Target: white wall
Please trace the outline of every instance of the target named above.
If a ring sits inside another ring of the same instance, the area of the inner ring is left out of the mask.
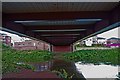
[[[86,46],[92,46],[93,43],[92,38],[93,37],[86,39],[85,42]]]

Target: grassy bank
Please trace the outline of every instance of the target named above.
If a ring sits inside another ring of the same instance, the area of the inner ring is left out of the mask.
[[[21,65],[20,65],[16,64],[22,62],[22,63],[37,62],[42,62],[47,61],[51,59],[52,59],[52,53],[48,51],[35,50],[23,51],[18,51],[11,48],[7,46],[3,45],[2,46],[2,68],[3,74],[10,72],[18,71],[19,69],[17,68],[21,66]],[[27,68],[32,68],[28,65],[22,65],[22,66],[22,67]]]
[[[80,61],[84,63],[92,63],[97,64],[101,63],[108,64],[116,65],[120,65],[120,63],[118,59],[120,58],[119,53],[120,49],[116,48],[118,49],[101,50],[81,50],[70,53],[65,54],[63,55],[65,60],[76,61],[74,62]]]

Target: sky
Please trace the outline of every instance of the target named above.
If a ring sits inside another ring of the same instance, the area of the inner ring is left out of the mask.
[[[118,28],[115,28],[111,30],[105,32],[98,35],[99,37],[103,37],[108,39],[109,38],[113,37],[120,38],[120,34],[118,35],[119,30],[120,32],[120,27],[116,27]]]
[[[9,36],[11,36],[12,40],[12,42],[19,42],[24,40],[25,39],[15,34],[9,33],[4,31],[0,31],[0,33],[4,33],[8,35]]]
[[[120,38],[120,34],[118,37],[118,30],[120,30],[120,27],[116,28],[115,28],[111,30],[105,32],[97,35],[99,37],[103,37],[107,39],[113,37]],[[13,42],[18,42],[23,40],[24,39],[19,36],[15,34],[7,33],[9,32],[0,31],[0,33],[4,33],[8,35],[9,36],[11,36]]]

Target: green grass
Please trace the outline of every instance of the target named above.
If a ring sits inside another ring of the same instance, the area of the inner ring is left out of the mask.
[[[2,73],[5,74],[10,72],[14,72],[19,71],[19,67],[30,69],[32,69],[34,68],[30,65],[28,63],[35,62],[44,62],[52,59],[53,57],[52,53],[48,51],[35,50],[23,51],[18,51],[11,48],[5,45],[2,45]],[[120,58],[119,53],[120,49],[111,49],[107,50],[82,50],[69,53],[67,53],[63,54],[63,59],[69,61],[67,60],[78,62],[76,61],[80,61],[84,63],[92,63],[97,64],[102,63],[116,65],[120,65],[118,58],[119,60]],[[26,63],[26,64],[21,65],[17,65],[17,63],[18,63],[21,62]]]
[[[47,61],[51,59],[52,59],[53,56],[51,52],[47,51],[37,50],[21,51],[18,51],[11,48],[3,44],[2,47],[2,69],[3,73],[2,71],[3,74],[11,72],[15,72],[19,70],[18,67],[20,66],[24,68],[30,68],[30,65],[17,65],[17,63],[21,62],[25,63],[38,62],[42,62]]]
[[[118,60],[120,57],[119,55],[120,53],[119,54],[120,48],[118,48],[116,49],[102,50],[81,50],[69,53],[63,55],[65,60],[76,61],[74,62],[80,61],[84,63],[89,63],[100,64],[101,63],[115,65],[120,65],[119,60]]]

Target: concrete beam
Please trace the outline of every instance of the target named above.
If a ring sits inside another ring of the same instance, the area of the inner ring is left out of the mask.
[[[73,19],[71,20],[76,19],[105,19],[109,18],[108,14],[111,12],[105,11],[82,11],[80,12],[48,12],[34,13],[12,13],[6,14],[8,13],[3,13],[3,15],[4,17],[2,18],[6,18],[8,20],[16,21],[19,20],[17,21],[24,20],[67,20],[71,19],[69,20]],[[53,16],[50,16],[51,15]]]
[[[20,33],[25,34],[25,30],[23,26],[20,24],[15,24],[14,22],[6,20],[4,21],[3,19],[3,22],[2,27],[5,28],[15,31]]]
[[[23,26],[27,29],[26,30],[30,31],[33,30],[47,30],[52,29],[50,30],[61,29],[84,29],[93,27],[93,25],[66,25],[58,26],[60,25],[55,25],[51,26],[50,25],[46,26]]]

